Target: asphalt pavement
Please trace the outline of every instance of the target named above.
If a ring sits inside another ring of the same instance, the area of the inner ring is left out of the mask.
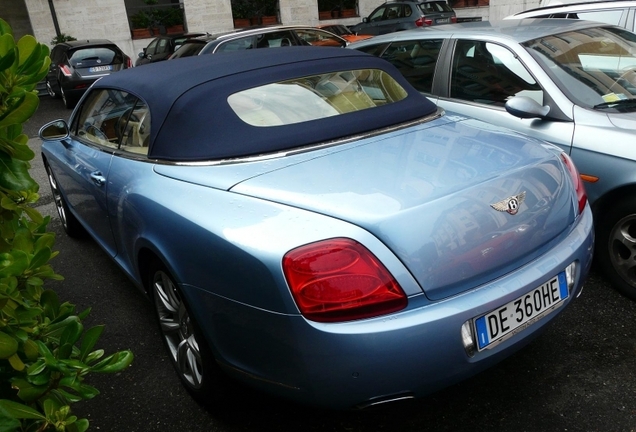
[[[91,376],[88,381],[102,392],[95,399],[74,405],[74,412],[91,420],[91,430],[119,432],[145,431],[224,431],[364,432],[371,431],[461,431],[550,432],[563,431],[636,432],[636,304],[616,293],[601,275],[593,270],[580,297],[552,323],[546,332],[521,351],[494,367],[466,381],[425,398],[386,405],[364,411],[338,412],[313,409],[246,390],[230,409],[201,408],[185,391],[175,374],[164,350],[149,302],[130,282],[107,255],[90,239],[69,239],[57,219],[39,155],[33,162],[32,175],[41,185],[40,211],[53,217],[50,229],[57,234],[55,249],[61,252],[51,263],[66,280],[47,285],[57,291],[62,299],[76,304],[79,310],[92,306],[87,325],[105,324],[106,328],[98,344],[108,352],[130,348],[136,356],[131,368],[117,375]],[[40,126],[47,121],[70,115],[59,100],[42,97],[40,109],[23,130],[32,138],[29,144],[38,152],[41,141],[35,137]]]

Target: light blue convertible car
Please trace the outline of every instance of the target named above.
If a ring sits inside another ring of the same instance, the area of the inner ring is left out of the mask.
[[[88,232],[152,301],[170,357],[184,385],[194,396],[209,402],[224,401],[224,378],[228,375],[262,389],[302,403],[335,408],[361,407],[424,395],[472,375],[500,361],[529,342],[579,295],[590,264],[593,246],[592,215],[576,169],[560,148],[474,120],[442,111],[414,89],[389,62],[360,52],[333,48],[292,47],[281,49],[199,56],[132,69],[101,79],[85,94],[68,121],[58,120],[41,128],[42,154],[61,219],[69,236]]]

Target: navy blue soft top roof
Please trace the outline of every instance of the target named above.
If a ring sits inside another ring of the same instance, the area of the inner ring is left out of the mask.
[[[156,63],[126,70],[104,77],[94,84],[95,88],[116,88],[135,94],[148,104],[151,115],[150,158],[180,161],[198,161],[256,155],[294,148],[370,131],[423,117],[435,111],[437,107],[412,87],[391,64],[381,59],[355,50],[321,47],[287,47],[281,48],[252,50],[191,57]],[[262,128],[251,126],[239,119],[226,101],[229,96],[239,91],[278,81],[328,72],[369,68],[383,70],[391,75],[407,92],[408,96],[401,101],[370,109],[302,123]]]

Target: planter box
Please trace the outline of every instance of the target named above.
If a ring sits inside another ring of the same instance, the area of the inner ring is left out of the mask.
[[[261,20],[262,24],[265,25],[270,25],[277,24],[278,22],[278,17],[276,16],[263,16]]]
[[[243,28],[248,27],[252,24],[250,24],[250,19],[234,19],[234,28]]]
[[[345,18],[349,17],[353,17],[357,16],[357,13],[355,9],[343,9],[341,12],[341,17]]]
[[[149,28],[144,28],[142,29],[133,29],[132,32],[132,38],[135,39],[141,39],[153,37]]]
[[[184,33],[184,26],[182,25],[175,25],[166,28],[166,33],[169,34],[175,34]]]
[[[331,11],[320,11],[319,14],[319,20],[323,20],[332,19],[332,15]]]

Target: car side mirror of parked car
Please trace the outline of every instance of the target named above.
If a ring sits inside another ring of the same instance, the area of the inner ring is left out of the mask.
[[[550,106],[542,106],[533,99],[526,96],[516,96],[505,102],[505,110],[512,115],[523,119],[536,118],[545,118],[550,110]]]
[[[39,133],[39,137],[43,140],[58,140],[67,138],[69,135],[69,129],[65,120],[59,119],[46,124],[40,129]]]
[[[145,51],[141,52],[139,52],[138,55],[139,58],[144,58],[145,56]]]

